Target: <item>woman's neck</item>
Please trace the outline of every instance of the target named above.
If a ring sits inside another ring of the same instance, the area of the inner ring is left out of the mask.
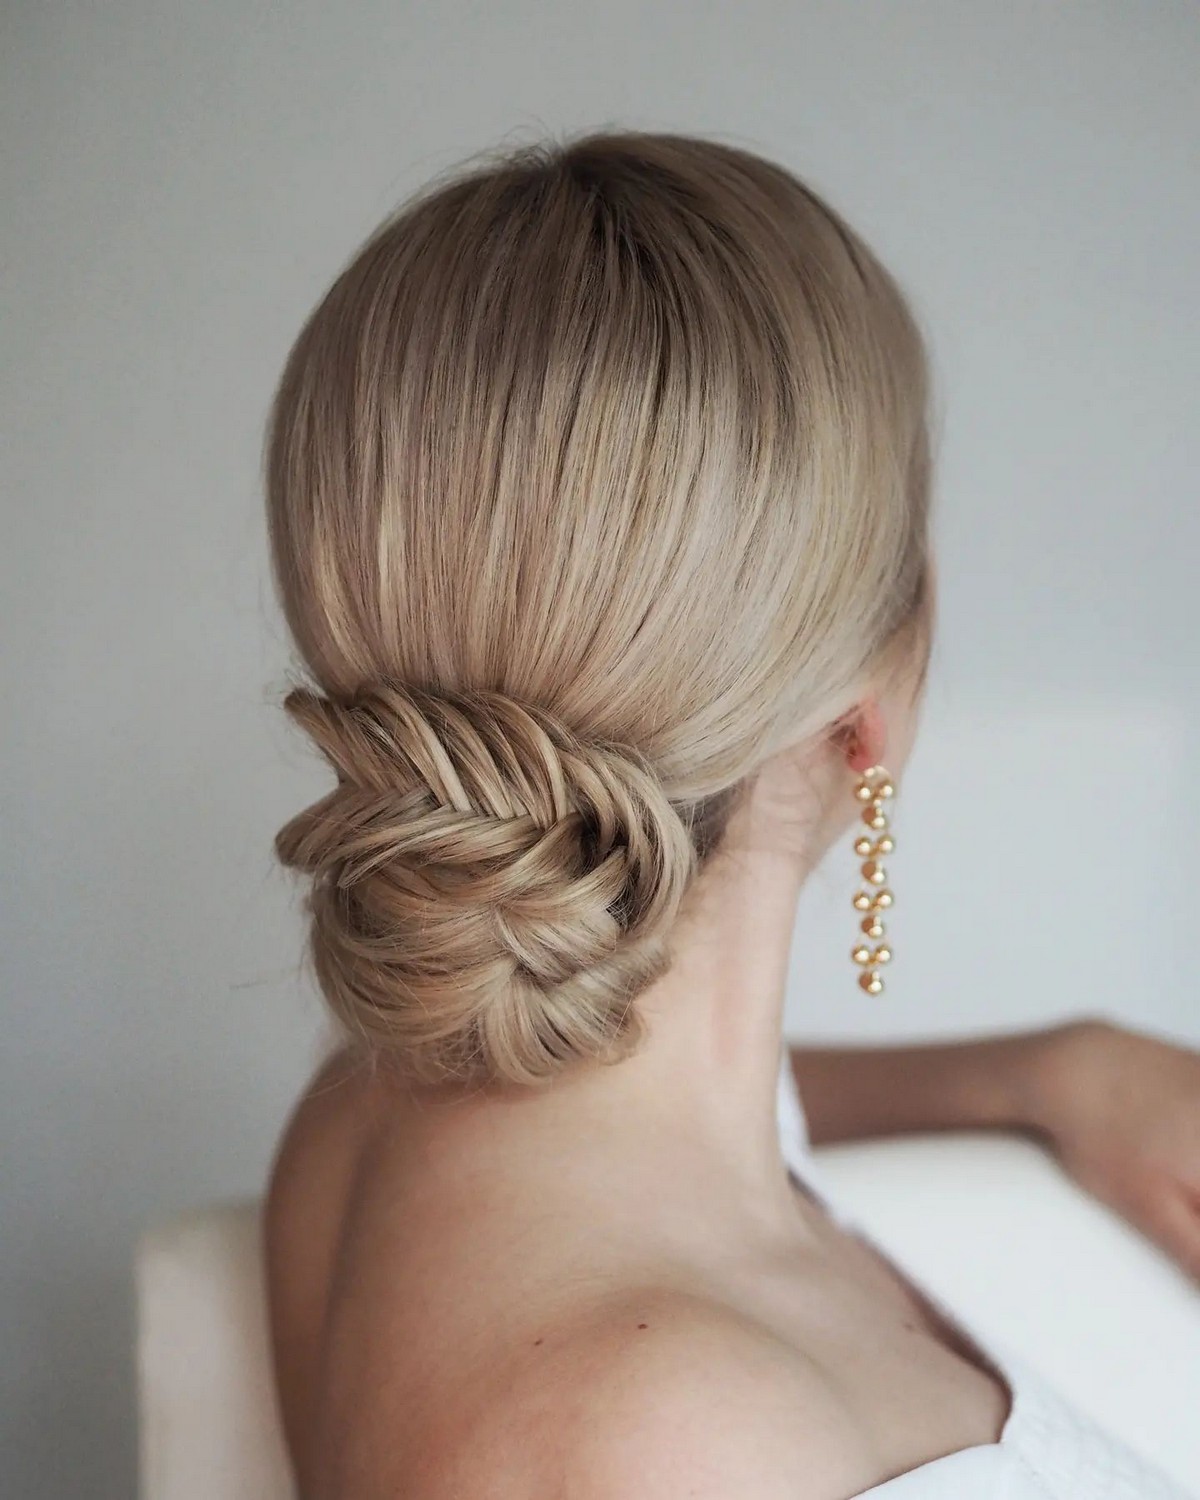
[[[797,855],[760,848],[736,847],[721,853],[695,884],[673,935],[671,969],[636,1001],[647,1032],[639,1052],[621,1064],[593,1076],[630,1125],[644,1112],[704,1148],[713,1171],[724,1171],[744,1184],[749,1194],[774,1193],[787,1184],[780,1161],[776,1120],[776,1092],[782,1042],[782,1019],[797,899],[806,871]]]

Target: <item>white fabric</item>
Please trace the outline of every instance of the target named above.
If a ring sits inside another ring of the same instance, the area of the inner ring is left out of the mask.
[[[292,1500],[293,1490],[275,1400],[268,1339],[261,1248],[261,1217],[258,1203],[221,1204],[177,1218],[145,1234],[138,1248],[137,1271],[140,1472],[142,1500]]]
[[[847,1226],[869,1234],[928,1296],[930,1286],[992,1359],[1000,1357],[1018,1398],[1008,1443],[967,1450],[870,1491],[871,1500],[1139,1500],[1200,1492],[1200,1298],[1134,1234],[1071,1187],[1035,1148],[1005,1135],[952,1134],[808,1150],[802,1110],[785,1066],[778,1085],[781,1143],[789,1163]],[[152,1229],[139,1245],[137,1273],[142,1500],[294,1500],[269,1371],[258,1204],[219,1204]],[[1058,1391],[1167,1466],[1186,1488],[1160,1489]]]

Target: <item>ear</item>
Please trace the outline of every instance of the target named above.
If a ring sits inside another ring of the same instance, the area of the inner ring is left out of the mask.
[[[884,762],[887,748],[886,723],[877,699],[868,699],[843,716],[834,726],[833,738],[849,769],[861,774],[870,768]]]

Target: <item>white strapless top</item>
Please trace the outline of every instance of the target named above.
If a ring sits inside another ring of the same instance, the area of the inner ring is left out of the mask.
[[[865,1491],[854,1500],[1033,1500],[1200,1500],[1078,1411],[1016,1351],[992,1339],[985,1342],[961,1315],[948,1307],[833,1201],[811,1153],[806,1119],[785,1049],[779,1077],[778,1115],[782,1155],[792,1175],[818,1199],[837,1223],[872,1246],[955,1328],[980,1352],[1007,1384],[1013,1401],[998,1442],[971,1446],[932,1461]]]

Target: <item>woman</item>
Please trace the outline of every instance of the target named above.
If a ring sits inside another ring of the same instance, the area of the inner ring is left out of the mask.
[[[309,678],[285,704],[337,771],[337,786],[279,833],[281,860],[310,877],[311,957],[346,1041],[297,1106],[272,1172],[266,1235],[272,1324],[282,1414],[302,1493],[313,1500],[470,1497],[831,1500],[860,1495],[1170,1496],[1171,1485],[1082,1421],[1017,1360],[989,1349],[895,1268],[807,1182],[803,1142],[780,1136],[781,1015],[795,903],[805,877],[834,840],[858,829],[866,879],[851,920],[863,925],[863,987],[877,991],[885,951],[887,811],[913,735],[932,626],[926,368],[920,334],[896,284],[846,223],[784,169],[726,145],[667,134],[609,133],[488,158],[425,192],[363,247],[308,321],[290,356],[273,411],[268,454],[269,526],[281,601]],[[781,1081],[802,1087],[814,1139],[986,1122],[1039,1130],[1079,1177],[1197,1268],[1200,1068],[1195,1055],[1087,1018],[1037,1034],[903,1051],[796,1051]]]

